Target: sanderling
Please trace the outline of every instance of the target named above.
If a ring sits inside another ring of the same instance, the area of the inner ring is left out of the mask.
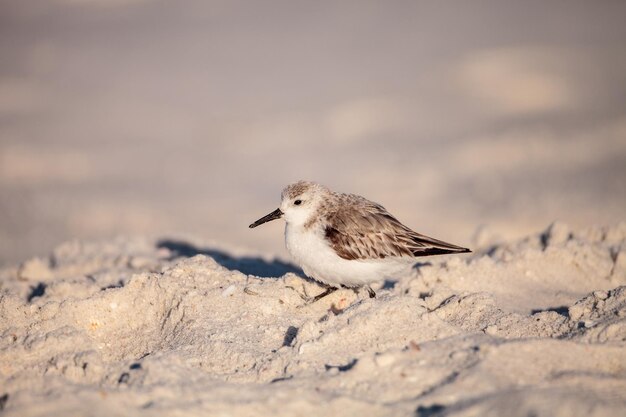
[[[444,254],[471,252],[468,249],[431,238],[413,231],[399,221],[382,206],[357,195],[334,192],[322,185],[313,182],[299,181],[286,187],[281,194],[281,206],[248,226],[253,228],[269,221],[284,217],[286,221],[285,234],[286,248],[307,276],[325,285],[327,290],[312,299],[316,301],[341,287],[354,288],[365,287],[372,298],[376,295],[368,284],[408,271],[415,262],[415,257]]]

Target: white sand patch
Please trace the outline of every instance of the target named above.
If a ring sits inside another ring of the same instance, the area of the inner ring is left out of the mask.
[[[518,114],[565,109],[577,103],[576,89],[564,77],[564,68],[572,64],[572,60],[563,50],[546,48],[505,48],[476,52],[461,65],[458,76],[459,83],[467,92],[493,106],[494,110]]]
[[[75,184],[84,182],[94,178],[94,173],[89,158],[84,154],[71,149],[55,150],[46,149],[40,146],[31,146],[18,145],[2,147],[0,151],[0,185],[23,186],[43,186],[58,183],[64,183]]]
[[[408,129],[412,124],[415,118],[405,100],[394,99],[386,97],[375,97],[355,100],[339,105],[330,111],[326,123],[331,137],[342,143],[356,142],[377,135],[386,135],[404,129]]]

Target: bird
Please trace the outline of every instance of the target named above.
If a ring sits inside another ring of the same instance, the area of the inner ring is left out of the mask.
[[[254,228],[267,222],[285,218],[285,243],[287,250],[306,275],[324,286],[325,290],[310,301],[315,302],[341,288],[357,289],[364,287],[371,298],[377,297],[370,284],[387,278],[391,278],[409,270],[416,262],[417,257],[471,252],[469,249],[432,238],[416,232],[407,227],[381,205],[358,195],[334,192],[325,186],[314,182],[302,180],[288,185],[282,190],[280,207],[250,224],[248,228]]]

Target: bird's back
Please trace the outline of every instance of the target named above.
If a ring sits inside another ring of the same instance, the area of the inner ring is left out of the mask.
[[[328,243],[340,257],[350,260],[378,259],[411,257],[470,252],[468,249],[423,235],[412,230],[403,224],[392,215],[382,206],[360,196],[351,194],[336,194],[326,209],[326,214],[321,220],[324,231],[324,236]]]

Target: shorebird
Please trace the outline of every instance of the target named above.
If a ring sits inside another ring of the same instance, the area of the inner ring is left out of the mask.
[[[270,221],[285,218],[285,242],[287,250],[306,275],[324,285],[326,290],[312,299],[314,302],[332,293],[340,287],[356,289],[365,286],[371,298],[377,296],[369,284],[408,271],[416,263],[415,258],[423,256],[470,252],[469,249],[441,241],[415,232],[400,222],[381,205],[354,194],[337,193],[320,184],[306,181],[300,181],[289,185],[282,191],[280,207],[249,225],[251,229]]]

